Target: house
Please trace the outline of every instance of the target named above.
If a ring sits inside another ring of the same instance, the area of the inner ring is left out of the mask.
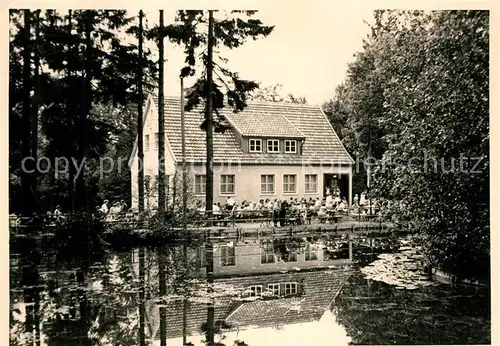
[[[281,273],[271,273],[258,275],[222,278],[217,280],[215,285],[221,287],[230,286],[237,290],[246,290],[250,288],[249,299],[243,299],[232,296],[220,296],[214,299],[214,322],[218,325],[224,326],[223,333],[258,328],[281,328],[288,325],[318,322],[322,316],[333,308],[334,300],[342,287],[353,271],[348,268],[338,267],[338,268]],[[170,300],[167,305],[167,336],[169,344],[175,344],[174,340],[182,337],[183,331],[183,314],[186,314],[186,333],[189,341],[195,342],[203,339],[201,330],[203,325],[207,323],[207,303],[192,301],[184,309],[182,300]],[[268,296],[264,296],[264,291],[271,292]]]
[[[354,161],[345,149],[321,108],[315,105],[268,102],[252,102],[243,111],[236,113],[229,108],[220,109],[220,114],[228,129],[223,133],[214,133],[214,201],[223,203],[229,195],[240,202],[244,200],[257,201],[264,199],[315,198],[324,196],[327,187],[337,186],[341,194],[351,203],[352,172]],[[199,107],[193,111],[185,112],[185,155],[191,194],[204,201],[206,190],[206,134],[200,127],[204,116]],[[154,184],[158,175],[158,99],[151,94],[145,102],[143,140],[144,146],[145,208],[155,208],[157,201]],[[180,171],[182,159],[181,124],[181,99],[167,96],[164,100],[165,128],[165,165],[167,196],[172,198],[174,186],[174,175]],[[131,156],[132,186],[132,207],[138,208],[138,164],[136,143]]]
[[[213,261],[214,289],[216,296],[213,301],[214,307],[214,323],[224,326],[224,332],[254,328],[278,327],[298,323],[316,322],[332,308],[333,301],[340,289],[352,272],[352,250],[349,239],[333,235],[323,235],[317,239],[307,239],[295,237],[264,238],[231,242],[223,239],[213,242]],[[191,286],[194,290],[189,296],[189,303],[185,306],[182,300],[174,296],[167,302],[167,336],[170,344],[172,340],[183,336],[183,314],[186,316],[186,334],[192,340],[202,339],[201,332],[203,326],[207,321],[207,313],[206,288],[199,289],[194,282]],[[204,244],[188,247],[188,263],[199,268],[197,278],[204,282],[207,246]],[[146,282],[153,284],[152,291],[156,291],[157,283],[153,278],[157,275],[157,267],[153,266],[148,271]],[[148,313],[156,327],[155,338],[159,337],[157,326],[159,309],[151,304],[152,309]],[[131,258],[134,276],[138,275],[138,257],[136,251]],[[345,249],[347,244],[347,251],[336,251],[331,249]]]
[[[352,244],[347,240],[338,240],[329,242],[319,241],[305,241],[299,238],[275,238],[277,239],[258,240],[241,242],[223,241],[214,245],[214,255],[213,272],[215,277],[219,277],[235,275],[261,274],[277,272],[316,269],[352,263]]]

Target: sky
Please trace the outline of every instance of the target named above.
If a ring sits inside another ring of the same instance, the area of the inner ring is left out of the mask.
[[[282,85],[282,92],[305,97],[309,103],[320,104],[333,97],[335,89],[345,78],[348,63],[353,60],[353,54],[361,49],[363,39],[369,32],[368,26],[364,21],[370,22],[373,16],[370,8],[359,9],[335,6],[333,1],[290,2],[285,8],[280,1],[271,1],[259,7],[259,11],[254,17],[259,19],[266,25],[275,25],[274,31],[268,36],[255,41],[251,40],[236,49],[224,51],[222,55],[228,59],[228,66],[231,70],[240,74],[241,78],[258,81],[263,86],[271,86],[278,83]],[[165,47],[165,94],[175,96],[180,95],[179,71],[184,62],[183,49],[165,40]],[[159,15],[157,8],[144,10],[150,26],[157,24]],[[176,8],[163,7],[165,15],[165,26],[173,22]],[[195,80],[185,80],[185,86],[189,87]],[[151,47],[156,50],[154,43]]]
[[[318,321],[285,325],[279,327],[258,328],[254,329],[247,326],[248,329],[244,329],[234,332],[224,332],[224,344],[229,345],[233,345],[236,340],[243,341],[249,345],[297,346],[310,345],[324,345],[347,346],[351,340],[343,326],[338,323],[334,314],[329,308]],[[187,341],[192,343],[197,346],[204,346],[203,336],[199,335],[194,335],[187,338]],[[176,339],[168,339],[167,344],[171,346],[182,346],[182,338]],[[161,343],[157,339],[153,346],[159,346]],[[292,311],[288,313],[305,313]]]

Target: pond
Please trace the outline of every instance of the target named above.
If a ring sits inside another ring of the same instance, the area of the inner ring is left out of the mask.
[[[490,343],[490,291],[483,287],[459,286],[437,282],[423,274],[419,265],[419,250],[405,239],[386,234],[354,235],[335,233],[280,236],[216,237],[191,240],[189,244],[171,243],[161,246],[116,246],[79,237],[64,243],[59,241],[48,245],[39,239],[26,238],[11,245],[10,266],[10,345],[140,345],[141,337],[145,344],[160,345],[162,337],[170,345],[204,345],[211,334],[216,345],[276,345],[421,344],[473,344]]]

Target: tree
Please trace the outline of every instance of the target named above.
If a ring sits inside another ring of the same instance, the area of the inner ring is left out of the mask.
[[[185,109],[189,111],[202,104],[205,119],[200,127],[207,132],[207,186],[206,203],[207,207],[213,205],[213,179],[212,162],[213,158],[212,137],[212,131],[222,131],[226,129],[218,110],[226,106],[230,107],[239,112],[246,106],[247,94],[259,85],[253,81],[241,79],[238,73],[230,71],[222,65],[228,60],[217,54],[217,49],[223,46],[229,49],[237,48],[249,38],[255,39],[269,35],[273,31],[273,26],[265,26],[260,20],[252,18],[256,11],[236,11],[224,12],[220,18],[213,18],[213,11],[195,11],[178,11],[176,23],[166,26],[162,32],[158,30],[151,33],[152,37],[160,35],[168,37],[172,41],[184,47],[186,64],[180,72],[181,77],[195,76],[199,68],[201,71],[200,76],[192,86],[186,97]],[[216,52],[216,57],[210,56],[214,48]],[[212,119],[212,111],[216,114]],[[204,49],[200,54],[199,48]],[[240,17],[247,17],[246,21]]]
[[[441,269],[462,277],[487,279],[489,275],[489,171],[488,84],[489,58],[488,13],[484,11],[442,11],[427,13],[419,11],[377,11],[370,38],[349,68],[349,74],[345,84],[339,91],[332,109],[338,109],[339,118],[346,118],[342,134],[348,148],[368,152],[367,144],[371,144],[371,155],[378,159],[374,173],[373,194],[384,200],[394,220],[404,227],[410,227],[423,236],[426,253],[430,262]]]
[[[40,177],[40,185],[33,188],[40,191],[40,204],[46,208],[60,203],[67,211],[74,204],[80,209],[86,209],[97,202],[99,176],[93,175],[96,163],[104,153],[114,131],[105,115],[94,109],[110,103],[114,106],[136,104],[138,100],[138,93],[136,73],[138,65],[138,48],[136,44],[127,44],[122,37],[137,34],[138,28],[124,11],[69,11],[65,14],[50,9],[38,14],[32,18],[37,43],[35,53],[30,55],[35,67],[30,75],[35,90],[30,100],[34,107],[31,113],[34,120],[39,107],[40,126],[35,125],[36,121],[31,122],[31,154],[33,154],[35,144],[40,143],[39,150],[54,163],[56,156],[75,160],[76,166],[85,165],[84,174],[78,174],[74,164],[70,164],[68,174],[60,174],[54,178],[54,169]],[[20,109],[23,94],[22,79],[22,69],[23,35],[22,12],[11,10],[10,15],[11,25],[10,56],[10,79],[11,129],[22,120]],[[20,166],[22,158],[27,156],[18,145],[21,141],[12,130],[11,135],[11,208],[18,210],[33,199],[24,199],[17,189],[18,177],[22,176]],[[157,68],[152,60],[150,51],[145,49],[144,64],[144,89],[151,90],[155,81],[154,74]],[[76,181],[78,192],[73,188]]]
[[[22,91],[22,140],[21,145],[23,158],[29,158],[31,151],[31,138],[30,134],[31,124],[31,97],[30,95],[32,90],[31,75],[31,49],[32,45],[31,38],[31,10],[24,10],[24,27],[22,32],[23,36],[23,65],[22,70],[23,74]],[[24,169],[21,174],[21,183],[23,191],[23,195],[25,202],[24,214],[29,215],[33,208],[34,199],[31,191],[30,174]]]
[[[284,94],[282,85],[280,83],[271,86],[263,87],[259,86],[258,88],[251,92],[249,96],[250,100],[255,101],[281,102],[295,103],[302,104],[308,103],[305,97],[297,97],[290,93]]]

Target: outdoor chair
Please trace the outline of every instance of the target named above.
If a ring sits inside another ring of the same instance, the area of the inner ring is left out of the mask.
[[[265,210],[260,214],[262,214],[259,227],[271,227],[273,219],[272,220],[273,212],[270,210]]]

